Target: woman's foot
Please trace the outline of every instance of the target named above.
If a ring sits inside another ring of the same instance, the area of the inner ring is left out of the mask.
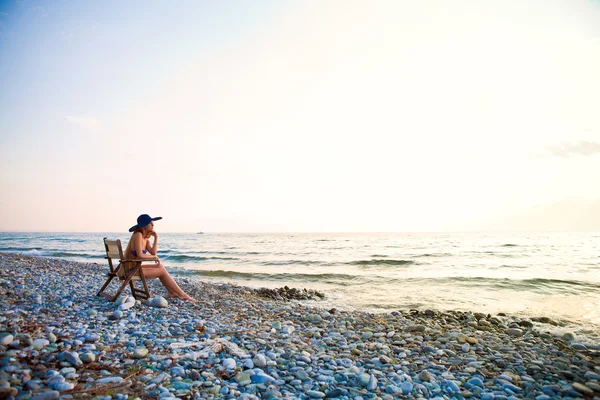
[[[178,298],[177,299],[185,301],[190,301],[194,302],[197,300],[192,297],[186,294],[180,295],[174,293],[170,293],[169,292],[168,297],[172,299]]]

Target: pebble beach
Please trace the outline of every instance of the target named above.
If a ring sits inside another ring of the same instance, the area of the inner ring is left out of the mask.
[[[561,322],[540,316],[526,318],[500,314],[437,310],[399,310],[388,313],[371,313],[318,307],[320,295],[293,288],[278,293],[229,284],[210,283],[188,278],[176,278],[182,288],[199,301],[195,303],[163,298],[167,294],[158,280],[149,281],[152,298],[148,301],[135,301],[127,288],[115,303],[96,295],[106,278],[107,265],[0,253],[0,399],[220,399],[308,399],[331,398],[339,399],[452,398],[509,399],[600,398],[600,345],[579,342],[572,333],[550,333]],[[114,292],[119,285],[114,281],[108,290]],[[310,304],[296,298],[313,298]]]

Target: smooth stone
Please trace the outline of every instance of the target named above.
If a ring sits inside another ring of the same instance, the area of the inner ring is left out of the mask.
[[[327,395],[323,392],[314,390],[309,390],[305,393],[310,397],[313,398],[325,398],[326,396]]]
[[[210,387],[207,391],[212,394],[215,395],[221,393],[221,385],[213,385],[215,386]]]
[[[236,361],[232,358],[225,358],[227,359],[223,359],[222,364],[226,369],[232,370],[236,368]]]
[[[473,377],[468,380],[467,383],[472,386],[476,386],[482,388],[484,388],[484,384],[482,380],[481,379],[477,377]]]
[[[74,388],[74,384],[70,382],[61,382],[53,386],[53,389],[57,390],[60,392],[61,392],[73,389]]]
[[[7,334],[3,336],[0,336],[0,345],[7,346],[11,343],[13,342],[14,338],[12,334]]]
[[[357,376],[357,381],[360,386],[365,387],[367,386],[370,380],[370,375],[365,373],[364,373]]]
[[[59,372],[59,374],[65,376],[70,374],[74,374],[76,373],[76,369],[73,367],[64,367],[66,368],[62,368]]]
[[[8,399],[9,397],[13,397],[17,395],[19,391],[16,388],[12,387],[0,387],[0,399]]]
[[[284,334],[288,335],[291,334],[295,331],[295,327],[291,325],[284,325],[281,329],[281,333]]]
[[[144,347],[141,347],[134,350],[133,356],[134,358],[139,359],[145,358],[148,354],[148,349]]]
[[[323,320],[321,316],[322,315],[316,314],[309,314],[308,318],[310,322],[317,323],[322,322]]]
[[[135,298],[133,301],[129,301],[129,298],[128,301],[118,306],[117,310],[124,311],[130,309],[135,306]],[[131,296],[130,298],[132,298]]]
[[[252,383],[259,384],[274,382],[276,379],[266,374],[262,373],[260,374],[256,374],[251,376],[250,378],[252,382]]]
[[[569,342],[571,342],[575,340],[575,335],[573,333],[567,332],[562,335],[561,338]]]
[[[445,380],[444,382],[446,389],[447,392],[452,393],[460,393],[460,389],[458,385],[452,380]]]
[[[250,381],[251,377],[250,378],[250,374],[243,372],[239,372],[234,376],[234,380],[238,383],[240,383],[246,381]]]
[[[371,374],[368,382],[366,388],[370,391],[374,391],[377,387],[378,383],[378,379],[372,374]]]
[[[424,325],[411,325],[406,328],[407,333],[408,332],[423,332],[427,329],[426,328]]]
[[[385,391],[389,394],[400,394],[402,393],[402,389],[399,387],[395,385],[387,385]]]
[[[404,381],[400,386],[400,390],[401,389],[403,394],[405,395],[409,395],[412,391],[413,390],[413,386],[412,382],[408,381]]]
[[[91,363],[95,361],[96,359],[96,357],[94,353],[89,352],[81,355],[80,359],[81,359],[83,363]]]
[[[192,384],[184,382],[176,382],[171,386],[177,390],[181,390],[188,391],[192,389]]]
[[[121,383],[123,380],[123,378],[119,376],[114,376],[116,377],[108,377],[102,378],[95,380],[95,383]]]
[[[576,382],[572,384],[572,388],[576,391],[583,394],[588,396],[592,396],[594,392],[593,391],[593,390],[582,384],[578,382]]]
[[[523,330],[522,330],[518,328],[508,328],[504,330],[505,333],[511,336],[520,337],[523,335]]]
[[[52,391],[48,391],[37,394],[30,399],[32,400],[51,400],[58,399],[60,395],[61,394],[57,391],[53,390]]]
[[[588,371],[584,374],[584,378],[587,379],[591,379],[600,381],[600,375],[591,371]]]
[[[159,295],[154,296],[149,302],[149,306],[159,308],[164,308],[168,307],[168,301],[163,297]]]
[[[80,358],[78,353],[76,352],[65,352],[65,357],[67,362],[68,362],[74,366],[79,366],[83,364],[83,363]]]
[[[583,351],[587,351],[589,349],[584,344],[576,343],[572,343],[571,346],[574,349]]]
[[[343,396],[344,392],[341,389],[337,388],[332,390],[331,390],[325,394],[325,398],[335,398]]]
[[[365,340],[369,339],[373,337],[373,332],[369,331],[364,331],[361,336],[363,340]]]
[[[301,381],[305,381],[309,380],[309,376],[308,375],[304,370],[299,370],[295,372],[296,379],[297,378],[301,380]]]
[[[516,386],[512,384],[506,383],[508,384],[503,384],[502,387],[503,389],[507,389],[512,391],[513,392],[519,392],[523,390],[521,388]]]
[[[90,343],[97,342],[100,338],[99,334],[91,333],[85,335],[85,341],[86,343]]]
[[[120,319],[123,318],[124,314],[121,310],[115,310],[109,318],[109,319],[114,320]]]
[[[267,366],[267,362],[266,357],[262,354],[258,354],[254,357],[253,361],[254,365],[259,368],[263,368]]]
[[[431,379],[431,374],[426,370],[422,370],[417,376],[417,378],[421,381],[425,382],[429,382]]]
[[[50,344],[49,340],[45,339],[41,338],[43,339],[35,339],[32,344],[32,348],[35,350],[40,350],[49,345]]]

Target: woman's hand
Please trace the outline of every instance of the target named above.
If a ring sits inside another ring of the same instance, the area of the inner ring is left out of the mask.
[[[156,240],[158,237],[158,235],[156,231],[152,230],[150,233],[150,236],[153,236]]]

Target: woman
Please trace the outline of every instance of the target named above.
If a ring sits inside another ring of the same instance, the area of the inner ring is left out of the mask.
[[[188,301],[194,301],[196,300],[184,292],[177,284],[162,264],[157,256],[158,244],[158,235],[154,229],[154,221],[162,219],[162,217],[157,217],[153,218],[146,214],[142,214],[137,219],[137,224],[128,230],[133,233],[125,251],[125,257],[132,256],[139,259],[155,260],[157,264],[153,265],[143,264],[142,267],[145,277],[149,279],[158,278],[167,290],[169,298],[177,298]],[[150,243],[150,237],[154,237],[152,245]]]

